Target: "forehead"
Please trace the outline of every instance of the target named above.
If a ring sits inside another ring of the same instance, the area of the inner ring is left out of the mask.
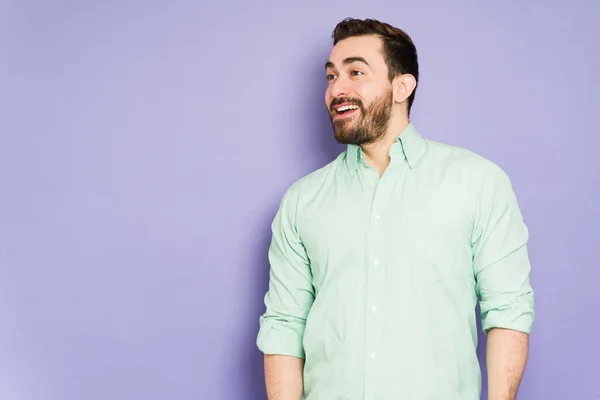
[[[382,40],[377,36],[370,35],[366,36],[362,36],[352,37],[339,41],[333,48],[330,54],[328,61],[332,63],[334,67],[341,68],[343,65],[345,60],[358,57],[364,58],[371,67],[380,67],[385,65],[385,61],[383,57],[382,46]]]

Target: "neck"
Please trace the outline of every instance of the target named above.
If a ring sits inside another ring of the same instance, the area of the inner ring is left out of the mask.
[[[367,163],[370,166],[374,167],[378,172],[380,177],[381,177],[389,165],[390,161],[389,151],[391,146],[395,143],[400,132],[408,126],[409,120],[407,116],[401,116],[403,117],[390,118],[390,122],[385,135],[380,139],[378,141],[361,146]]]

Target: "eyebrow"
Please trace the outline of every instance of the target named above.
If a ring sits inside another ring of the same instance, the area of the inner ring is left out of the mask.
[[[342,65],[347,65],[356,62],[360,62],[365,64],[369,66],[368,62],[362,57],[349,57],[345,59],[344,59],[342,63]],[[325,68],[335,68],[334,63],[330,61],[326,61]]]

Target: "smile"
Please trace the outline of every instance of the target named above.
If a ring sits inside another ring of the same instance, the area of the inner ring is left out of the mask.
[[[336,115],[335,113],[335,119],[340,119],[348,117],[356,113],[359,108],[357,105],[349,104],[345,104],[335,108]]]

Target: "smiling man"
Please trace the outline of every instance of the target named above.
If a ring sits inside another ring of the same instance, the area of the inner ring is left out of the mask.
[[[469,150],[436,142],[421,136],[409,118],[419,80],[417,54],[411,38],[401,30],[376,20],[347,19],[338,24],[333,33],[334,46],[325,67],[328,84],[325,96],[335,139],[348,148],[328,165],[298,180],[286,191],[272,225],[272,241],[269,249],[270,281],[257,340],[258,347],[264,354],[267,397],[273,400],[377,400],[480,400],[481,376],[477,355],[476,303],[480,301],[482,325],[487,337],[487,365],[489,380],[489,400],[514,400],[527,362],[529,334],[534,320],[533,293],[529,280],[528,233],[509,179],[500,167]]]

